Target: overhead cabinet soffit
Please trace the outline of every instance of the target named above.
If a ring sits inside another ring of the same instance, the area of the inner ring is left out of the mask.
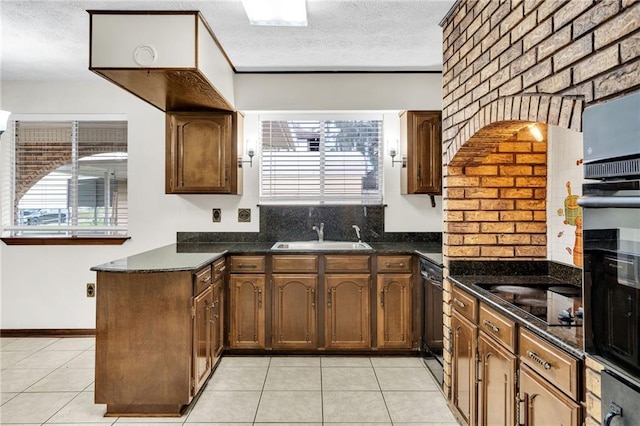
[[[196,11],[173,12],[159,11],[90,11],[90,70],[163,111],[234,110],[233,67],[201,14]]]

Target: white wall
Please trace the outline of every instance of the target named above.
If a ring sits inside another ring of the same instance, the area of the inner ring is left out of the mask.
[[[243,196],[221,195],[164,195],[165,118],[162,112],[98,77],[87,82],[2,81],[2,97],[0,108],[21,114],[40,113],[56,113],[127,114],[129,126],[129,234],[132,238],[121,246],[8,246],[0,242],[0,329],[95,328],[95,299],[85,297],[85,284],[95,281],[95,274],[89,270],[91,266],[174,242],[177,231],[215,231],[255,232],[259,230],[257,205],[259,168],[254,160],[254,168],[244,167],[244,192]],[[389,106],[383,109],[384,99],[379,92],[363,92],[357,84],[352,91],[343,86],[333,105],[326,98],[320,103],[309,101],[309,110],[366,109],[368,95],[377,109],[388,110],[384,115],[385,139],[397,140],[399,131],[399,119],[396,111],[388,112],[393,109],[403,109],[398,100],[403,91],[411,101],[405,108],[440,109],[440,79],[424,76],[428,89],[417,91],[431,94],[420,103],[414,97],[415,81],[403,86],[397,74],[390,83],[396,90],[387,93]],[[384,156],[384,200],[387,205],[385,227],[387,232],[416,231],[442,231],[441,198],[436,209],[432,209],[426,196],[399,196],[400,180],[398,165],[392,169],[389,155]],[[291,93],[283,85],[279,90],[283,97],[290,100],[302,96],[301,89],[308,94],[321,89],[314,81],[313,75],[306,75],[306,84],[299,82]],[[248,113],[245,118],[245,138],[258,138],[258,113]],[[237,208],[252,208],[253,222],[237,223]],[[252,104],[241,79],[237,83],[236,93],[247,107]],[[268,110],[291,110],[291,104],[272,99]],[[222,223],[211,223],[211,208],[222,208]]]
[[[582,214],[581,208],[571,202],[569,195],[579,196],[582,194],[583,168],[581,160],[583,156],[583,138],[581,133],[555,126],[548,126],[548,160],[547,203],[547,243],[548,259],[570,265],[581,267],[582,259],[581,252],[574,258],[577,228],[574,216]]]

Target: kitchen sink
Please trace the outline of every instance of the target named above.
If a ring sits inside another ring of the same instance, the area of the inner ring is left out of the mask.
[[[273,245],[271,249],[274,250],[287,250],[291,251],[300,250],[370,250],[373,248],[369,244],[362,242],[336,241],[292,241],[290,242],[278,242]]]

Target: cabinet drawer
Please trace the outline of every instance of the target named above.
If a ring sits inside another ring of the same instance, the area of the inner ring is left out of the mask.
[[[289,272],[306,273],[314,273],[318,272],[318,256],[314,255],[272,255],[272,267],[274,273],[285,273]]]
[[[515,322],[508,319],[481,303],[480,305],[479,318],[479,329],[481,330],[501,343],[512,352],[515,350],[516,328]]]
[[[214,262],[213,267],[213,281],[223,278],[226,270],[226,262],[224,258],[223,258]]]
[[[542,339],[525,330],[520,330],[519,337],[519,355],[520,361],[524,363],[539,374],[545,379],[556,386],[574,399],[578,399],[578,361]]]
[[[250,272],[264,273],[265,269],[265,256],[230,256],[230,272],[233,273],[252,273]]]
[[[194,295],[197,295],[208,288],[212,282],[212,273],[211,266],[209,265],[204,268],[200,270],[195,273]]]
[[[370,256],[356,256],[334,255],[325,255],[325,272],[329,273],[340,272],[370,272]]]
[[[476,298],[471,296],[459,288],[454,286],[452,293],[452,305],[456,311],[471,321],[476,323],[478,316],[478,302]]]
[[[388,256],[378,256],[377,263],[377,273],[398,272],[411,272],[411,255],[395,256]]]

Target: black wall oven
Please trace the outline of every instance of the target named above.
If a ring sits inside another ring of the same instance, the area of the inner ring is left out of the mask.
[[[606,365],[602,375],[602,425],[640,425],[640,414],[637,398],[628,399],[630,395],[640,396],[640,91],[629,95],[585,109],[583,116],[584,156],[584,177],[593,181],[583,184],[583,195],[577,202],[583,208],[584,298],[584,327],[586,352]]]

